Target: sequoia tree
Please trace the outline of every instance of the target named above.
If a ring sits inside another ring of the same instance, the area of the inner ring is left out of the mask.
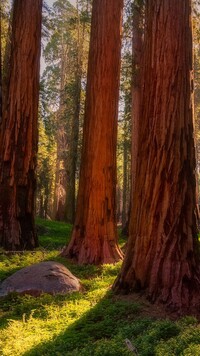
[[[42,0],[15,0],[13,10],[11,53],[11,59],[5,106],[1,128],[2,133],[0,147],[0,245],[9,250],[30,249],[38,245],[34,222],[34,200],[36,184],[35,177],[36,158],[37,148],[37,127],[38,105],[39,81],[39,69],[40,53]]]
[[[140,117],[140,91],[141,93],[140,82],[141,60],[143,44],[143,34],[144,30],[143,26],[144,18],[143,10],[144,6],[144,0],[135,0],[133,6],[133,18],[132,41],[133,66],[132,91],[132,134],[132,180],[131,184],[132,188],[132,195],[133,193],[136,180],[136,169],[138,149],[138,129],[140,120],[139,115]]]
[[[0,124],[2,120],[2,47],[1,40],[2,32],[1,34],[2,20],[2,10],[0,5]]]
[[[110,263],[121,259],[122,255],[117,244],[117,235],[115,211],[116,162],[117,117],[119,90],[120,54],[121,41],[120,37],[121,31],[121,17],[123,4],[123,0],[93,0],[91,35],[89,57],[85,115],[83,141],[82,158],[76,216],[71,240],[68,247],[65,248],[62,254],[74,258],[81,264],[93,264]]]
[[[161,301],[171,308],[186,309],[193,306],[199,306],[200,270],[197,230],[197,222],[198,214],[196,202],[195,157],[193,125],[193,72],[192,49],[191,1],[173,0],[153,0],[147,1],[146,16],[146,27],[141,89],[140,122],[138,128],[138,157],[136,169],[136,178],[129,230],[130,234],[126,254],[121,272],[116,281],[114,287],[115,291],[146,291],[152,301]]]

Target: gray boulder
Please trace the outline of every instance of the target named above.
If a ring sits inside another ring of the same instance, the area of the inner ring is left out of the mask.
[[[5,296],[10,293],[15,292],[19,294],[29,294],[37,297],[43,293],[53,294],[65,294],[81,290],[81,285],[78,279],[63,265],[59,263],[52,261],[46,261],[48,262],[43,262],[29,266],[18,271],[11,276],[4,280],[0,285],[0,296]]]

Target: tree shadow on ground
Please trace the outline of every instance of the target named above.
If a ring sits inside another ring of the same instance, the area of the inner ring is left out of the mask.
[[[84,355],[93,355],[96,347],[103,348],[107,347],[109,349],[102,355],[110,355],[108,350],[112,350],[112,355],[131,355],[126,346],[124,341],[126,336],[124,335],[119,336],[120,330],[126,326],[128,327],[131,321],[139,317],[141,306],[137,303],[132,303],[125,301],[117,300],[110,291],[98,302],[98,303],[62,332],[59,335],[53,336],[51,340],[42,342],[23,354],[23,356],[52,355],[52,356],[59,355],[79,355],[81,350],[84,349]],[[115,338],[117,334],[119,338]],[[141,327],[144,328],[144,323]]]
[[[168,342],[172,338],[177,346],[182,351],[175,354],[181,354],[186,346],[186,341],[178,343],[179,334],[181,330],[180,326],[168,319],[166,314],[162,314],[162,309],[158,310],[158,306],[152,305],[141,296],[139,294],[130,296],[116,296],[110,290],[104,295],[96,300],[90,299],[89,294],[94,292],[90,285],[89,289],[82,293],[79,292],[68,295],[59,295],[53,296],[45,294],[38,298],[34,298],[30,296],[19,297],[15,295],[11,296],[7,299],[8,307],[12,305],[10,317],[15,320],[22,320],[22,315],[26,315],[24,327],[26,330],[30,319],[30,332],[33,333],[35,326],[40,320],[43,322],[39,332],[44,333],[44,336],[47,330],[47,338],[51,337],[50,339],[39,342],[27,351],[21,351],[20,355],[27,356],[90,356],[131,356],[133,352],[129,351],[125,343],[125,339],[129,339],[137,349],[140,355],[151,356],[156,355],[155,350],[159,342]],[[194,329],[191,329],[191,334],[189,334],[188,344],[193,343],[198,345],[198,336]],[[79,309],[76,315],[76,310],[70,309],[70,303],[76,305],[83,306],[82,301],[87,302],[86,313]],[[58,329],[57,324],[52,323],[52,316],[55,310],[59,310],[58,324],[62,320],[62,327]],[[97,291],[97,283],[94,277],[92,288]],[[65,312],[63,314],[63,304],[65,308]],[[71,317],[71,324],[68,323]],[[50,329],[52,333],[52,337],[49,331]],[[79,319],[74,320],[80,315]]]
[[[23,356],[53,356],[57,355],[70,356],[129,356],[133,355],[133,351],[130,351],[125,343],[126,339],[130,340],[132,344],[140,355],[151,356],[156,355],[155,351],[159,342],[166,342],[172,338],[178,338],[182,328],[177,324],[161,315],[160,319],[156,308],[153,307],[154,311],[151,316],[152,307],[147,301],[144,305],[135,302],[135,295],[132,300],[115,296],[110,290],[106,295],[93,307],[72,324],[57,335],[53,336],[51,340],[42,342],[24,353]],[[184,343],[177,346],[183,351],[186,346]],[[146,315],[144,315],[144,307],[148,308]],[[193,341],[197,344],[197,336],[195,336]],[[156,310],[156,316],[153,315]]]

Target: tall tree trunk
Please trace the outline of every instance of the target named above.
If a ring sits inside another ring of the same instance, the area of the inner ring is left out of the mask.
[[[32,0],[14,0],[12,32],[11,55],[11,60],[8,90],[8,94],[6,100],[5,112],[3,112],[3,126],[5,129],[0,148],[0,241],[0,245],[9,250],[30,249],[36,247],[38,244],[34,221],[34,206],[36,182],[35,176],[37,145],[37,127],[38,107],[39,85],[39,64],[40,58],[41,24],[42,0],[37,0],[33,2]]]
[[[127,228],[127,224],[128,214],[130,202],[130,129],[131,117],[130,113],[131,109],[131,94],[128,90],[125,92],[124,103],[124,113],[123,142],[123,191],[122,204],[123,202],[122,211],[122,231],[126,230]]]
[[[127,217],[127,199],[128,193],[127,195],[128,183],[128,153],[127,136],[126,138],[124,134],[123,151],[123,197],[122,202],[123,200],[122,215],[122,228],[126,225]],[[126,125],[128,123],[125,123],[125,127]],[[125,129],[126,132],[126,126],[124,129]],[[124,120],[126,120],[125,118]]]
[[[79,10],[79,3],[77,0],[77,14],[78,18],[77,31],[77,58],[75,78],[75,85],[74,108],[74,112],[72,126],[71,131],[71,135],[69,152],[68,167],[67,186],[66,209],[66,218],[67,222],[73,224],[75,219],[75,213],[76,191],[76,172],[78,152],[79,128],[80,119],[81,99],[81,84],[82,76],[83,54],[83,50],[85,38],[85,23],[81,26]]]
[[[77,76],[76,80],[76,84],[75,103],[76,106],[73,117],[72,128],[70,143],[70,150],[68,159],[67,170],[67,186],[66,207],[66,221],[72,224],[74,223],[75,215],[75,211],[76,189],[76,170],[78,151],[79,128],[80,107],[81,85],[81,76]]]
[[[117,183],[116,190],[116,203],[117,207],[116,218],[117,224],[122,224],[122,192],[121,188]]]
[[[2,34],[2,7],[1,7],[2,5],[0,4],[0,126],[2,122],[2,40],[1,42]]]
[[[66,129],[65,104],[65,86],[66,82],[65,78],[66,76],[66,72],[67,54],[68,50],[66,46],[62,40],[61,66],[60,79],[60,99],[59,108],[57,116],[57,146],[56,169],[55,181],[54,208],[54,218],[59,221],[66,221],[66,201],[67,191],[66,193],[67,185],[67,174],[68,176],[67,167],[67,149],[68,143]]]
[[[131,194],[131,200],[134,205],[134,190],[136,179],[136,170],[138,150],[138,138],[140,118],[140,100],[141,90],[140,86],[141,66],[141,60],[143,44],[144,26],[143,28],[144,16],[143,12],[144,6],[144,0],[135,0],[133,6],[133,19],[132,42],[133,66],[132,91],[132,156],[131,163],[132,167]]]
[[[39,202],[39,213],[38,214],[40,218],[44,218],[44,199],[43,194],[41,191]]]
[[[147,20],[142,79],[142,91],[140,116],[143,124],[138,127],[138,158],[136,172],[135,191],[130,220],[130,234],[127,251],[121,272],[114,286],[114,290],[146,290],[151,300],[166,303],[170,308],[186,309],[192,306],[200,307],[199,291],[200,287],[200,267],[198,251],[196,193],[195,170],[195,155],[193,127],[193,83],[191,9],[191,1],[173,0],[156,0],[147,2]]]
[[[133,57],[132,66],[132,75],[131,98],[132,103],[131,110],[131,173],[131,180],[130,197],[129,206],[126,212],[126,221],[124,220],[122,232],[124,235],[128,236],[129,225],[130,221],[130,215],[131,205],[134,204],[134,190],[136,178],[136,169],[138,149],[138,131],[140,120],[140,79],[142,50],[143,46],[144,24],[144,0],[135,0],[133,4],[133,8],[132,31],[132,59]],[[124,190],[125,199],[127,205],[127,197]]]
[[[121,39],[120,38],[121,24],[122,0],[94,0],[93,3],[91,37],[89,57],[87,90],[86,95],[86,103],[82,157],[79,189],[75,222],[71,240],[68,248],[64,249],[63,254],[75,259],[81,264],[92,264],[111,263],[123,258],[117,244],[116,214],[115,198],[116,200],[116,150],[117,128],[117,114],[119,90],[120,54]]]

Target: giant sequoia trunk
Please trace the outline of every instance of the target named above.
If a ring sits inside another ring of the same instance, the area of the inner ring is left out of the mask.
[[[193,131],[193,102],[192,98],[193,84],[191,10],[191,2],[179,0],[155,0],[147,2],[147,23],[144,54],[142,91],[140,116],[141,120],[138,130],[138,156],[134,200],[132,207],[130,222],[130,233],[127,251],[120,275],[114,284],[114,289],[119,291],[146,290],[152,302],[158,300],[174,308],[187,308],[200,305],[199,293],[200,287],[200,268],[198,250],[195,169],[195,153]]]
[[[2,13],[1,4],[0,7],[0,125],[2,121],[2,40],[1,42],[2,34]]]
[[[2,141],[0,147],[0,245],[9,250],[30,249],[36,247],[38,243],[35,229],[34,218],[34,203],[36,183],[35,175],[37,144],[37,127],[38,105],[39,83],[39,71],[41,28],[41,20],[42,0],[14,0],[12,32],[11,55],[11,61],[7,96],[3,116],[3,130]]]
[[[76,259],[80,264],[84,263],[93,264],[110,263],[119,260],[122,256],[117,244],[117,236],[115,210],[116,163],[117,114],[119,86],[120,52],[120,38],[121,16],[123,0],[93,0],[93,6],[91,40],[89,58],[88,77],[86,97],[86,105],[81,169],[80,178],[80,184],[78,196],[76,217],[71,241],[68,247],[63,252],[63,254]]]

